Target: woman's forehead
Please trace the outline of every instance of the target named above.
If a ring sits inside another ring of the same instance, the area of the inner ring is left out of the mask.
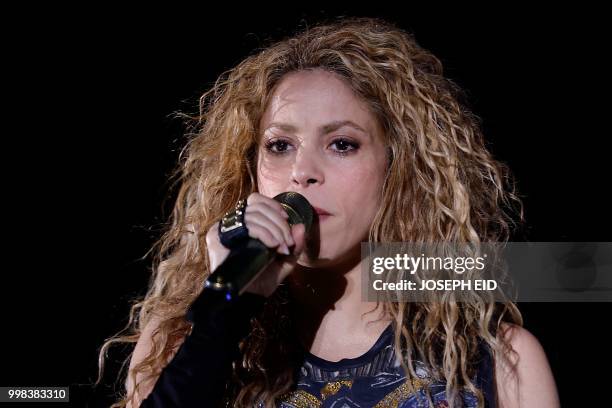
[[[262,132],[274,127],[286,131],[296,130],[307,127],[328,127],[342,122],[358,130],[369,132],[373,131],[371,122],[374,118],[367,105],[354,93],[352,89],[334,74],[320,70],[315,71],[302,71],[290,74],[282,80],[273,92],[260,123],[260,128]]]
[[[341,100],[346,104],[350,105],[363,103],[354,93],[348,84],[336,74],[321,70],[315,70],[313,71],[300,71],[288,74],[280,80],[278,84],[273,90],[268,107],[271,111],[276,111],[285,106],[315,102],[319,105],[328,102]]]

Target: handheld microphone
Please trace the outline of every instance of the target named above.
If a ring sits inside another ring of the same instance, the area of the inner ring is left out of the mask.
[[[235,297],[241,295],[251,282],[276,259],[279,254],[272,248],[268,248],[261,240],[249,237],[244,244],[231,250],[228,256],[207,279],[205,283],[205,290],[225,293],[225,298],[229,301]],[[288,215],[288,223],[292,225],[303,223],[305,228],[307,234],[312,224],[314,211],[307,199],[299,193],[291,192],[284,192],[274,197],[283,207]]]

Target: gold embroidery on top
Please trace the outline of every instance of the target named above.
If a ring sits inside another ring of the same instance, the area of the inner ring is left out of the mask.
[[[412,392],[407,380],[401,385],[390,393],[384,398],[375,405],[374,408],[397,408],[399,404],[405,401],[412,395],[416,392],[425,387],[427,383],[423,379],[415,378],[410,381],[415,392]]]
[[[296,390],[283,395],[278,399],[281,401],[293,405],[297,408],[311,408],[320,407],[323,401],[321,401],[313,395],[303,390]],[[335,394],[344,386],[351,388],[353,383],[352,380],[342,380],[340,381],[328,382],[322,388],[320,392],[323,400],[330,396]]]
[[[375,405],[374,408],[396,408],[414,394],[427,386],[428,382],[423,379],[415,378],[410,380],[412,388],[409,385],[408,380],[391,392]],[[278,399],[281,401],[290,404],[298,408],[316,408],[321,407],[323,401],[320,400],[315,396],[303,390],[296,390],[285,394]],[[353,380],[341,380],[343,381],[328,382],[321,390],[321,395],[323,400],[332,395],[336,394],[343,386],[352,387]]]
[[[339,381],[329,382],[321,389],[321,396],[324,401],[328,396],[336,394],[340,390],[343,385],[349,388],[353,387],[352,386],[352,380],[343,380]]]
[[[298,408],[316,408],[322,406],[322,401],[318,400],[315,396],[303,390],[296,390],[283,395],[278,399],[281,401],[292,405]]]

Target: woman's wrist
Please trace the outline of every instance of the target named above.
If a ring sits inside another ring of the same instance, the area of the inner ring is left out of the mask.
[[[193,325],[192,334],[204,334],[223,341],[233,340],[238,341],[247,335],[250,328],[250,320],[261,312],[267,298],[258,294],[250,293],[246,292],[241,295],[229,300],[228,301],[223,293],[210,290],[204,290],[193,303],[188,310],[186,317]]]

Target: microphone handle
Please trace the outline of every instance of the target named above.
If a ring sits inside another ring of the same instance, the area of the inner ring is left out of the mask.
[[[257,276],[262,271],[271,263],[276,259],[277,252],[267,247],[263,242],[258,239],[251,238],[243,245],[235,249],[232,249],[227,257],[208,278],[205,283],[205,290],[212,290],[216,292],[225,292],[225,297],[229,301],[243,293],[246,288]]]

